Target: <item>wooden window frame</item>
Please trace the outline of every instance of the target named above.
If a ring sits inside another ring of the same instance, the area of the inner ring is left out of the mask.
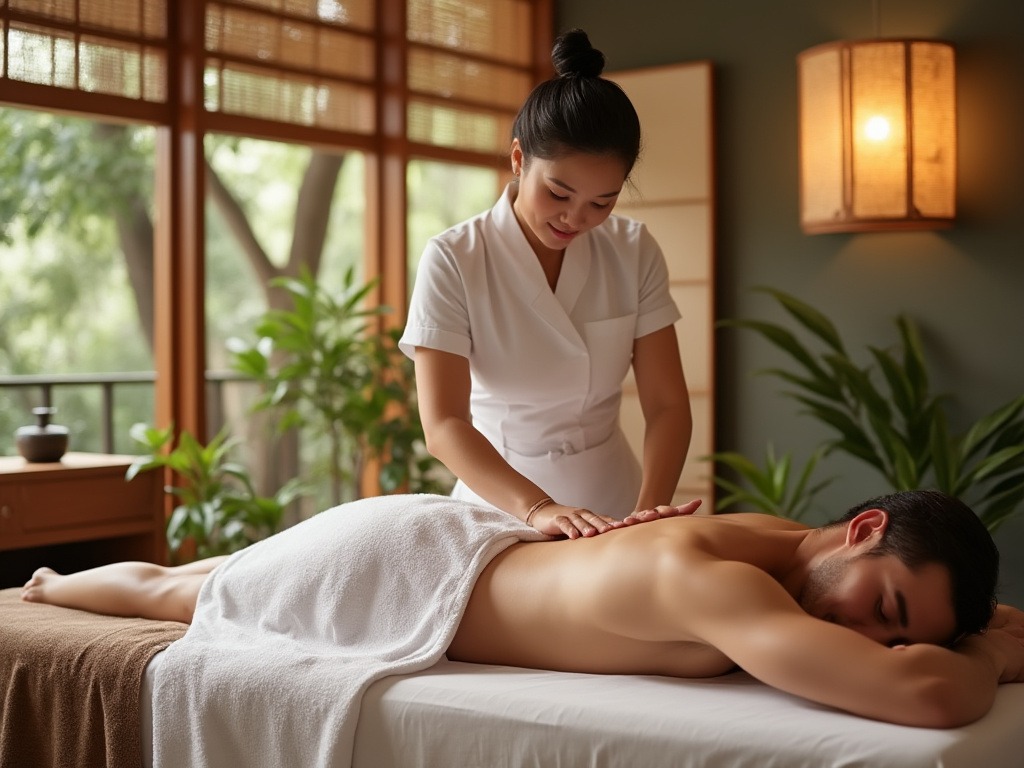
[[[376,8],[376,132],[369,136],[205,111],[203,100],[205,0],[167,0],[167,102],[157,103],[6,80],[0,103],[96,118],[113,118],[154,125],[157,132],[155,197],[158,222],[171,222],[156,228],[154,275],[156,402],[156,422],[201,436],[207,432],[205,321],[205,189],[204,136],[217,132],[324,147],[365,151],[367,159],[366,277],[380,279],[374,300],[400,309],[385,320],[393,326],[402,326],[408,292],[406,260],[407,222],[406,168],[411,159],[428,159],[507,170],[507,157],[411,143],[406,136],[405,112],[410,93],[406,81],[407,40],[405,0],[378,0]],[[553,0],[534,0],[531,70],[535,83],[551,75],[550,50],[553,37]]]

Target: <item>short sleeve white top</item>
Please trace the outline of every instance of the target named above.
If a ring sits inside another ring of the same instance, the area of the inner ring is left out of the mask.
[[[420,261],[400,349],[412,358],[418,345],[468,357],[472,380],[470,408],[473,422],[509,463],[560,502],[619,517],[631,512],[640,488],[639,466],[622,435],[618,421],[622,384],[631,363],[633,340],[674,323],[681,316],[669,292],[667,267],[659,246],[643,224],[615,214],[568,245],[555,292],[551,290],[538,260],[516,220],[512,208],[513,192],[510,186],[492,209],[431,238]]]

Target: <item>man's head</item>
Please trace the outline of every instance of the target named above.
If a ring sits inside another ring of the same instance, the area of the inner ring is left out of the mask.
[[[903,491],[868,500],[855,506],[830,526],[854,526],[874,509],[886,513],[876,543],[863,554],[865,558],[895,557],[916,576],[924,576],[938,564],[948,575],[955,625],[948,640],[983,629],[991,618],[996,602],[995,593],[999,569],[999,553],[988,531],[974,512],[958,499],[937,491]]]

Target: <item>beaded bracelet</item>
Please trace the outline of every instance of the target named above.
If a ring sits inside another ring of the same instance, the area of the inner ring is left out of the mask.
[[[546,496],[541,499],[531,506],[525,519],[526,525],[531,525],[531,521],[534,514],[547,505],[554,503],[552,497]]]

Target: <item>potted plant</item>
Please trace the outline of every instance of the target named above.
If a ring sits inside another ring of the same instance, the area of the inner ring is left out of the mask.
[[[723,511],[738,505],[745,511],[754,511],[799,520],[808,512],[816,495],[835,479],[830,478],[811,485],[810,480],[819,462],[825,453],[825,447],[819,447],[800,471],[796,473],[791,454],[787,453],[777,459],[773,443],[769,443],[766,449],[764,469],[738,452],[718,452],[702,458],[725,465],[744,482],[738,482],[717,473],[713,478],[715,485],[725,491],[727,495],[716,500],[716,510]]]
[[[1017,511],[1024,500],[1024,394],[982,417],[962,433],[952,432],[946,410],[947,397],[932,393],[923,347],[915,324],[904,314],[894,318],[901,342],[892,349],[868,346],[870,364],[862,365],[854,360],[833,323],[819,310],[781,291],[762,287],[818,346],[807,344],[789,329],[775,322],[745,319],[723,320],[718,325],[753,330],[785,353],[796,365],[796,371],[775,368],[763,371],[786,384],[785,394],[803,405],[803,411],[827,425],[836,435],[824,445],[825,452],[842,451],[868,464],[880,472],[895,491],[931,487],[970,502],[991,532]]]
[[[164,487],[180,501],[167,521],[166,532],[172,563],[181,561],[186,550],[194,549],[198,558],[228,554],[275,533],[279,529],[285,508],[307,490],[296,480],[290,481],[270,497],[258,495],[245,467],[232,461],[230,455],[236,443],[223,431],[204,446],[185,430],[181,432],[173,449],[167,450],[174,437],[173,426],[162,430],[139,422],[130,429],[131,437],[148,449],[148,454],[139,457],[128,469],[125,479],[130,480],[140,472],[169,468],[179,484]]]
[[[442,492],[442,483],[433,476],[439,465],[426,451],[416,403],[412,363],[398,350],[398,331],[379,331],[376,317],[389,311],[386,307],[364,309],[363,302],[375,283],[358,284],[351,269],[345,274],[340,291],[327,290],[308,271],[296,278],[276,278],[271,284],[287,293],[291,307],[266,311],[255,327],[255,341],[230,340],[234,369],[263,384],[263,393],[254,406],[258,409],[277,409],[279,430],[298,428],[308,439],[326,438],[331,502],[336,504],[366,495],[367,468],[374,468],[373,476],[381,491]]]

